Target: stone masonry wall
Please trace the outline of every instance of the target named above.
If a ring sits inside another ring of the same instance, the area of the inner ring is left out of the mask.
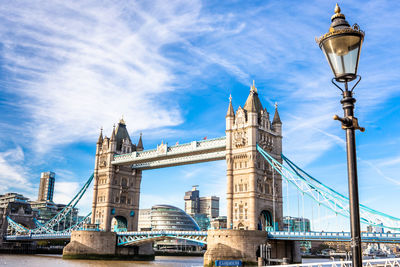
[[[257,262],[256,252],[260,244],[265,244],[267,237],[267,232],[263,231],[253,230],[209,230],[207,240],[207,251],[204,256],[204,266],[213,266],[215,260],[226,260],[235,259],[242,260],[243,262],[256,264]]]

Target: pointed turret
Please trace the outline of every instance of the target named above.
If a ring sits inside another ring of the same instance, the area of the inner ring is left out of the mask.
[[[256,87],[255,86],[255,80],[253,80],[253,83],[251,87],[251,91],[256,92],[254,93],[258,93],[258,91]]]
[[[115,132],[116,142],[116,150],[121,152],[123,140],[125,139],[129,140],[130,143],[132,143],[129,134],[127,130],[126,124],[123,118],[121,118],[121,119],[117,125]],[[131,148],[134,149],[134,147]]]
[[[102,133],[103,129],[102,127],[100,133],[97,144],[102,144],[103,142],[103,137]]]
[[[258,111],[256,105],[256,101],[254,95],[255,94],[250,94],[245,104],[244,109],[248,112],[252,112],[257,113]]]
[[[275,104],[275,112],[272,124],[282,124],[281,119],[280,121],[280,117],[278,111],[278,106],[276,102]]]
[[[101,127],[100,133],[96,146],[96,157],[97,157],[101,150],[101,148],[103,144],[103,139],[102,130],[103,130]]]
[[[253,79],[253,85],[251,86],[249,95],[244,106],[244,110],[248,111],[246,112],[251,112],[260,113],[263,108],[260,100],[258,96],[258,91],[256,87],[255,88],[255,83]]]
[[[227,113],[226,117],[232,117],[236,116],[234,114],[234,110],[232,104],[232,97],[230,94],[229,100],[229,104]]]
[[[113,128],[112,134],[110,140],[112,142],[116,141],[115,140],[115,125],[114,123]]]
[[[109,151],[115,153],[116,151],[116,144],[115,125],[114,123],[112,133],[110,138],[109,147]]]
[[[138,143],[136,147],[137,151],[143,151],[143,144],[142,137],[142,133],[140,133],[140,137]]]

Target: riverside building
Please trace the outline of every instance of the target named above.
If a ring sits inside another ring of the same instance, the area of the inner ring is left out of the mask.
[[[169,205],[156,205],[149,209],[143,209],[139,210],[138,230],[141,231],[198,231],[201,229],[194,219],[182,210],[176,207]],[[198,250],[202,247],[198,243],[184,240],[166,239],[167,240],[158,241],[154,243],[155,250],[192,251]]]
[[[197,190],[198,185],[194,185],[191,191],[185,192],[184,200],[185,202],[185,212],[195,219],[195,220],[202,230],[207,230],[210,226],[210,221],[215,218],[219,217],[219,197],[213,196],[204,197],[200,197],[200,193],[198,189]]]

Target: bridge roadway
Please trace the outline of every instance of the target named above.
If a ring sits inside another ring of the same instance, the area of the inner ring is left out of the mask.
[[[132,168],[145,170],[182,165],[205,162],[219,160],[225,160],[226,156],[226,136],[218,138],[198,141],[178,145],[170,146],[167,144],[161,144],[155,149],[140,151],[135,151],[131,153],[119,155],[115,155],[112,162],[113,165],[132,165]]]
[[[197,242],[203,244],[207,244],[207,231],[143,231],[141,232],[117,232],[119,246],[123,246],[148,242],[164,239],[182,239]],[[349,232],[297,232],[275,231],[273,232],[268,232],[268,239],[275,240],[315,241],[350,242],[351,236]],[[60,233],[58,234],[43,234],[21,235],[14,235],[4,236],[4,239],[8,241],[25,241],[44,240],[57,239],[66,240],[70,239],[70,233]],[[362,242],[371,243],[395,243],[400,244],[400,233],[362,233]]]

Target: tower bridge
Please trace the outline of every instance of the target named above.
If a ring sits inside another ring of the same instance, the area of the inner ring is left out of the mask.
[[[195,141],[185,144],[169,146],[165,143],[158,145],[156,149],[144,150],[141,135],[137,145],[132,142],[127,130],[125,122],[121,120],[111,134],[111,138],[103,137],[102,131],[97,142],[94,176],[94,191],[92,213],[92,224],[99,224],[100,229],[110,232],[112,225],[132,231],[137,229],[137,213],[139,208],[140,190],[142,171],[152,169],[226,159],[227,167],[227,223],[232,229],[251,230],[261,230],[276,225],[282,228],[282,181],[279,173],[273,173],[271,166],[265,163],[257,150],[257,144],[270,153],[276,160],[281,161],[282,143],[282,125],[277,108],[271,123],[269,113],[262,105],[258,95],[258,91],[253,82],[249,95],[243,107],[239,107],[235,113],[230,99],[226,116],[226,136],[209,140]]]
[[[310,240],[349,241],[350,233],[298,232],[283,232],[283,212],[282,179],[294,185],[302,194],[307,195],[317,204],[345,217],[349,216],[348,198],[340,194],[311,176],[297,166],[282,154],[282,124],[276,104],[273,119],[260,101],[258,91],[253,82],[245,104],[234,109],[230,97],[225,118],[226,128],[225,136],[214,139],[195,141],[184,144],[170,146],[163,142],[154,149],[144,150],[142,136],[136,145],[130,138],[125,121],[121,119],[108,138],[101,130],[96,146],[95,165],[93,174],[78,193],[64,209],[45,225],[39,225],[34,229],[28,229],[9,218],[9,224],[17,234],[6,236],[6,240],[13,241],[48,239],[72,239],[63,251],[66,257],[85,257],[85,255],[127,256],[135,254],[152,254],[152,249],[145,245],[155,240],[170,238],[186,239],[208,244],[203,263],[208,264],[218,259],[240,259],[250,262],[256,262],[256,252],[260,245],[268,243],[272,246],[271,257],[276,258],[288,257],[291,262],[297,262],[296,242]],[[142,174],[145,170],[205,162],[218,160],[226,160],[227,200],[227,221],[228,229],[194,233],[190,232],[137,232],[138,224],[138,214]],[[62,233],[54,229],[58,222],[66,219],[87,189],[93,179],[93,192],[92,213]],[[360,214],[361,222],[371,225],[380,226],[396,231],[400,231],[400,219],[360,205]],[[362,235],[363,242],[373,242],[400,243],[400,234]]]
[[[127,154],[115,155],[111,164],[116,166],[123,165],[130,165],[134,169],[139,169],[144,170],[168,167],[205,162],[220,160],[224,160],[226,156],[226,136],[208,140],[194,141],[184,144],[170,146],[166,143],[159,144],[156,149],[140,151],[135,151]]]

